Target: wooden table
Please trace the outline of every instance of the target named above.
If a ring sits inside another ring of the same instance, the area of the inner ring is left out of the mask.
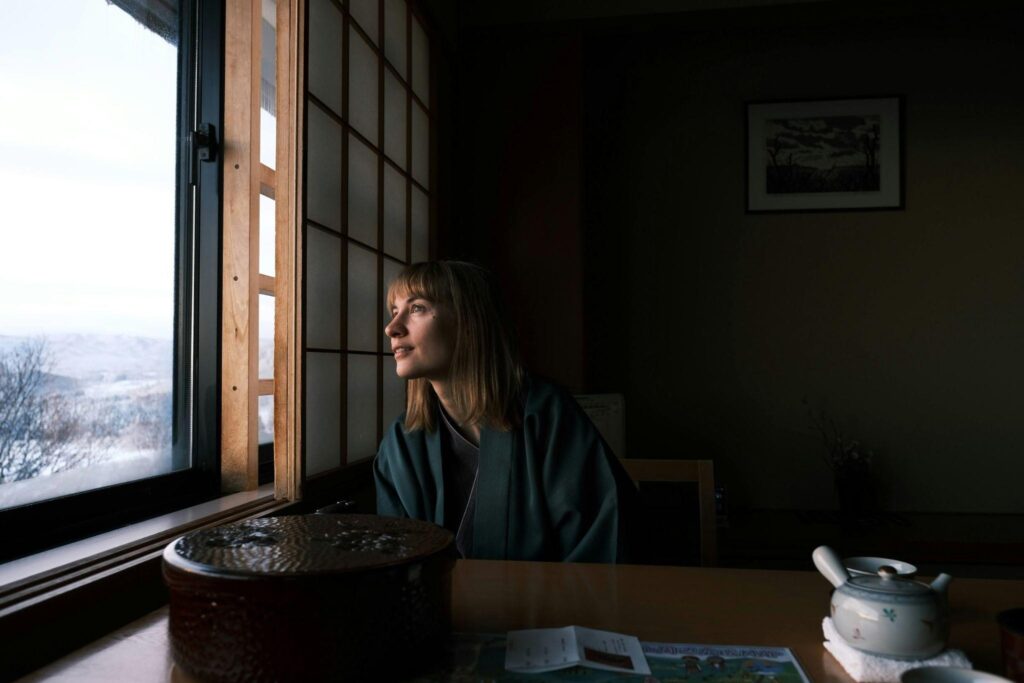
[[[457,563],[453,579],[453,617],[455,631],[500,632],[511,629],[575,624],[632,634],[649,641],[785,646],[793,649],[812,681],[847,681],[851,680],[821,644],[821,622],[828,604],[829,584],[816,573],[796,571],[542,563],[468,560]],[[172,666],[167,636],[165,607],[32,674],[22,681],[74,681],[78,683],[130,680],[138,683],[191,680]],[[963,649],[978,669],[1001,672],[996,612],[1014,606],[1024,606],[1024,580],[955,579],[951,587],[952,632],[951,646]]]

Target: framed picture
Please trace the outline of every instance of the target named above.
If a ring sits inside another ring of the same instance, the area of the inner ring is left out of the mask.
[[[747,108],[747,212],[903,209],[902,154],[902,98],[898,97],[748,103]]]

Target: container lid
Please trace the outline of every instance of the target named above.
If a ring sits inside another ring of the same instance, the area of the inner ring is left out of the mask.
[[[895,569],[889,566],[879,567],[877,576],[855,576],[848,581],[849,585],[863,590],[892,595],[915,596],[925,596],[933,593],[930,587],[916,581],[898,577]]]
[[[409,563],[443,551],[452,544],[452,534],[438,525],[417,520],[356,514],[312,514],[251,519],[193,532],[169,544],[162,555],[166,563],[176,568],[205,574],[257,576],[303,576],[365,570]]]

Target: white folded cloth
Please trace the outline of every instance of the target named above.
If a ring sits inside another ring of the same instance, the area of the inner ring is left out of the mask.
[[[825,639],[824,646],[840,663],[849,675],[856,681],[863,683],[898,683],[902,673],[910,669],[926,666],[942,666],[966,668],[973,668],[971,663],[962,650],[956,649],[947,649],[928,659],[916,660],[899,660],[868,654],[855,649],[846,643],[838,633],[831,618],[825,617],[822,624]]]

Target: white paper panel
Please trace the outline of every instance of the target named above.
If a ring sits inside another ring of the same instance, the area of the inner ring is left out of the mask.
[[[416,187],[412,186],[411,209],[411,254],[412,262],[419,262],[428,260],[429,256],[429,203],[428,196]]]
[[[344,69],[342,49],[343,27],[342,14],[330,0],[311,0],[309,7],[309,90],[337,114],[342,116],[342,85]]]
[[[274,328],[275,296],[260,294],[258,298],[259,302],[258,307],[258,375],[259,379],[274,379]]]
[[[395,371],[395,362],[393,356],[383,356],[382,378],[383,396],[382,433],[387,430],[397,417],[406,410],[406,381],[398,376]]]
[[[341,414],[341,354],[308,352],[304,355],[306,359],[305,406],[306,420],[305,451],[307,475],[312,475],[340,466],[341,458],[340,424]]]
[[[386,163],[384,181],[384,252],[399,259],[405,260],[406,244],[406,178],[392,167]]]
[[[261,194],[259,204],[259,242],[258,269],[261,274],[273,276],[275,272],[275,258],[276,202],[272,199]]]
[[[430,166],[429,151],[429,124],[427,115],[417,103],[413,102],[412,107],[412,156],[411,171],[413,176],[420,184],[429,189],[429,170]]]
[[[330,228],[341,232],[341,203],[340,199],[341,179],[341,159],[342,127],[317,106],[311,105],[308,110],[308,135],[307,158],[308,162],[307,183],[307,214],[308,218]]]
[[[379,5],[378,0],[349,0],[350,13],[359,25],[368,33],[375,44],[377,44],[379,39]]]
[[[403,168],[407,170],[406,155],[406,144],[407,140],[406,127],[407,90],[390,71],[385,71],[385,132],[384,136],[385,154]]]
[[[406,45],[407,37],[406,5],[404,0],[385,0],[385,55],[387,59],[403,78],[407,80],[407,49]]]
[[[395,279],[404,267],[404,264],[398,263],[388,258],[383,258],[383,271],[384,283],[382,293],[382,306],[384,307],[383,324],[380,331],[383,338],[383,348],[386,353],[390,351],[390,338],[385,334],[384,330],[391,317],[390,311],[387,310],[387,292],[391,282]],[[392,356],[385,356],[384,361],[385,368],[389,367],[389,363],[392,370],[394,370],[394,361]]]
[[[348,217],[348,235],[372,247],[377,247],[378,221],[378,154],[350,134],[349,138]]]
[[[348,424],[348,463],[372,457],[376,452],[378,446],[377,435],[377,355],[367,356],[355,354],[348,354],[348,392],[347,396]]]
[[[417,96],[430,108],[429,95],[430,83],[429,79],[430,69],[430,58],[429,43],[425,31],[419,21],[413,16],[412,27],[412,87]]]
[[[348,346],[349,350],[368,351],[377,351],[378,298],[377,257],[373,252],[350,243],[348,254]]]
[[[341,346],[341,272],[341,238],[332,236],[312,227],[307,227],[307,248],[306,309],[304,317],[306,322],[306,347],[340,350]]]
[[[349,61],[350,71],[349,94],[349,113],[350,123],[368,139],[376,145],[378,144],[378,90],[379,58],[370,46],[358,33],[355,29],[350,28]]]

